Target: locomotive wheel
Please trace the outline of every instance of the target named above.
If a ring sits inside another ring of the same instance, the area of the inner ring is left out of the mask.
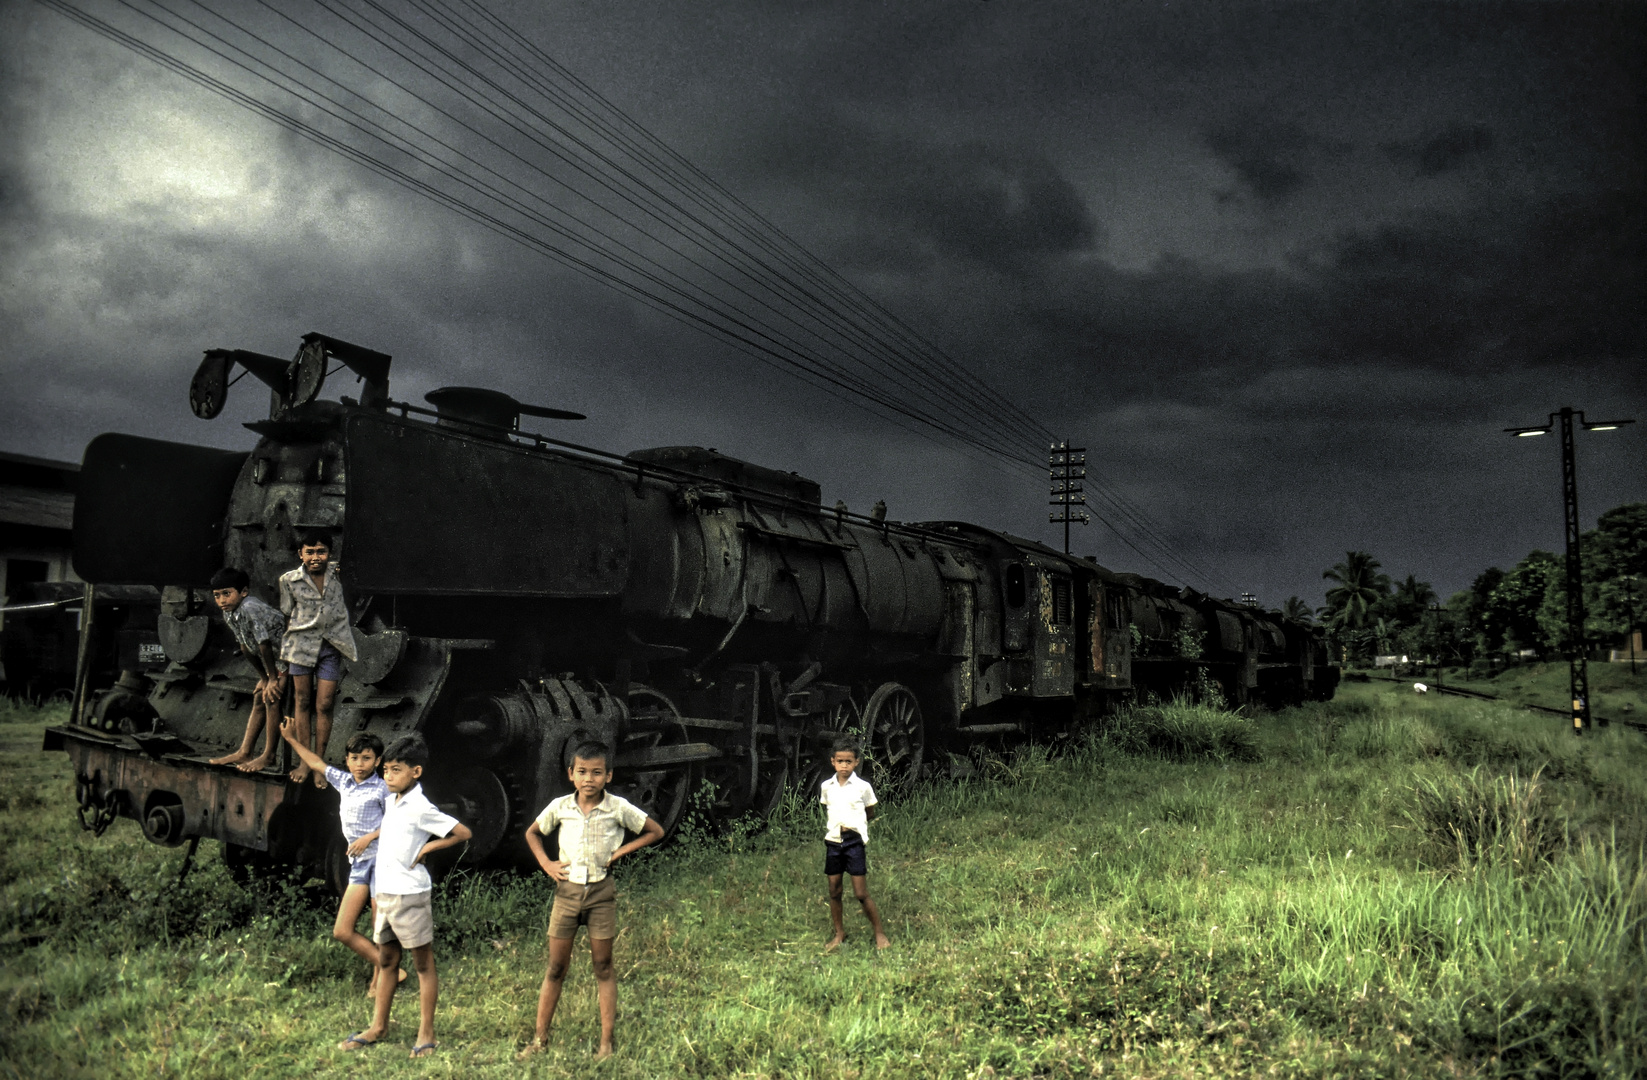
[[[495,851],[509,827],[514,810],[503,782],[492,770],[479,765],[468,765],[444,778],[434,800],[446,811],[472,829],[472,837],[456,861],[465,866],[478,865]]]
[[[680,821],[699,774],[697,767],[686,765],[672,768],[620,773],[612,788],[614,792],[641,808],[662,825],[666,836],[671,835]],[[617,751],[620,759],[625,752],[691,742],[686,728],[679,720],[679,711],[665,694],[648,686],[636,684],[631,686],[627,699],[629,718],[628,732]]]
[[[825,737],[815,740],[811,748],[813,761],[803,762],[798,777],[807,787],[802,795],[810,795],[815,801],[820,784],[834,775],[832,757],[834,740],[846,734],[861,738],[863,731],[862,715],[855,701],[850,697],[830,709],[817,732]]]
[[[886,682],[874,691],[864,709],[863,720],[871,784],[893,788],[911,783],[919,778],[924,752],[924,730],[919,703],[913,691],[900,683]]]

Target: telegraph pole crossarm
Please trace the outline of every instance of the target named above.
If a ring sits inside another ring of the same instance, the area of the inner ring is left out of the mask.
[[[1071,447],[1066,440],[1051,445],[1049,453],[1050,505],[1057,509],[1049,515],[1049,523],[1064,524],[1064,554],[1070,554],[1070,526],[1071,522],[1087,524],[1091,516],[1083,509],[1075,509],[1084,506],[1085,447]]]

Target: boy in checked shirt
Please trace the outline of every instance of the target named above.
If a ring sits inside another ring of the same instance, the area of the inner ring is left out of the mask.
[[[549,925],[549,960],[539,999],[534,1038],[519,1056],[525,1058],[544,1049],[569,965],[577,926],[588,925],[593,971],[596,979],[601,1031],[597,1058],[612,1054],[616,1007],[616,982],[612,959],[613,941],[617,933],[614,884],[608,872],[611,862],[664,838],[662,826],[631,803],[604,790],[612,777],[609,748],[596,741],[577,746],[568,775],[576,791],[552,801],[528,828],[525,839],[541,868],[557,884]],[[559,860],[550,860],[544,847],[543,838],[558,833]],[[626,831],[641,834],[634,840],[623,844]]]
[[[287,718],[280,727],[281,734],[302,761],[324,777],[339,795],[339,818],[349,857],[349,878],[334,921],[333,936],[373,966],[366,996],[374,998],[379,974],[379,947],[355,929],[361,912],[370,904],[375,923],[376,908],[374,876],[379,834],[388,788],[377,772],[383,759],[383,743],[375,733],[357,732],[345,747],[347,771],[328,765],[294,737],[295,720]],[[405,981],[405,971],[397,968],[397,981]]]

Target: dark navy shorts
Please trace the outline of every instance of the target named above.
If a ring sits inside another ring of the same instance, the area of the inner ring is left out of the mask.
[[[316,664],[313,668],[294,663],[289,664],[290,675],[303,676],[314,675],[318,680],[337,681],[341,680],[342,674],[343,658],[340,652],[329,642],[323,642],[320,648]]]
[[[855,831],[842,829],[842,841],[838,843],[826,840],[825,874],[831,876],[846,874],[852,876],[863,876],[867,874],[867,862],[865,845],[862,837]]]

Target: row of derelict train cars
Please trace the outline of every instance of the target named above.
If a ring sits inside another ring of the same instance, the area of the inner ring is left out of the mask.
[[[301,866],[336,883],[345,868],[333,792],[288,782],[284,769],[248,774],[207,761],[239,743],[255,683],[205,590],[210,574],[224,564],[248,571],[254,592],[272,603],[277,575],[296,565],[294,536],[317,525],[335,531],[333,558],[346,585],[360,654],[342,677],[326,759],[337,763],[351,734],[423,732],[432,750],[425,789],[473,830],[466,865],[519,864],[524,826],[544,803],[566,790],[569,749],[589,737],[616,748],[616,790],[672,830],[692,811],[722,820],[769,813],[791,787],[818,781],[831,744],[845,733],[861,741],[874,781],[901,785],[950,768],[976,747],[1068,735],[1089,717],[1213,680],[1230,702],[1276,706],[1332,696],[1339,676],[1319,629],[1271,613],[1119,572],[1009,534],[962,522],[899,523],[823,506],[814,481],[689,446],[610,455],[521,430],[520,416],[565,416],[492,391],[455,387],[429,394],[432,410],[388,398],[388,356],[312,333],[291,362],[237,350],[208,352],[189,392],[197,416],[216,417],[236,365],[270,385],[270,417],[247,426],[260,437],[249,454],[108,433],[86,448],[75,514],[75,570],[97,590],[155,586],[161,597],[149,657],[101,692],[83,675],[71,723],[50,729],[46,746],[71,755],[83,823],[99,829],[127,816],[159,844],[214,837],[233,868]],[[357,398],[319,399],[328,365],[347,366],[363,385]]]

